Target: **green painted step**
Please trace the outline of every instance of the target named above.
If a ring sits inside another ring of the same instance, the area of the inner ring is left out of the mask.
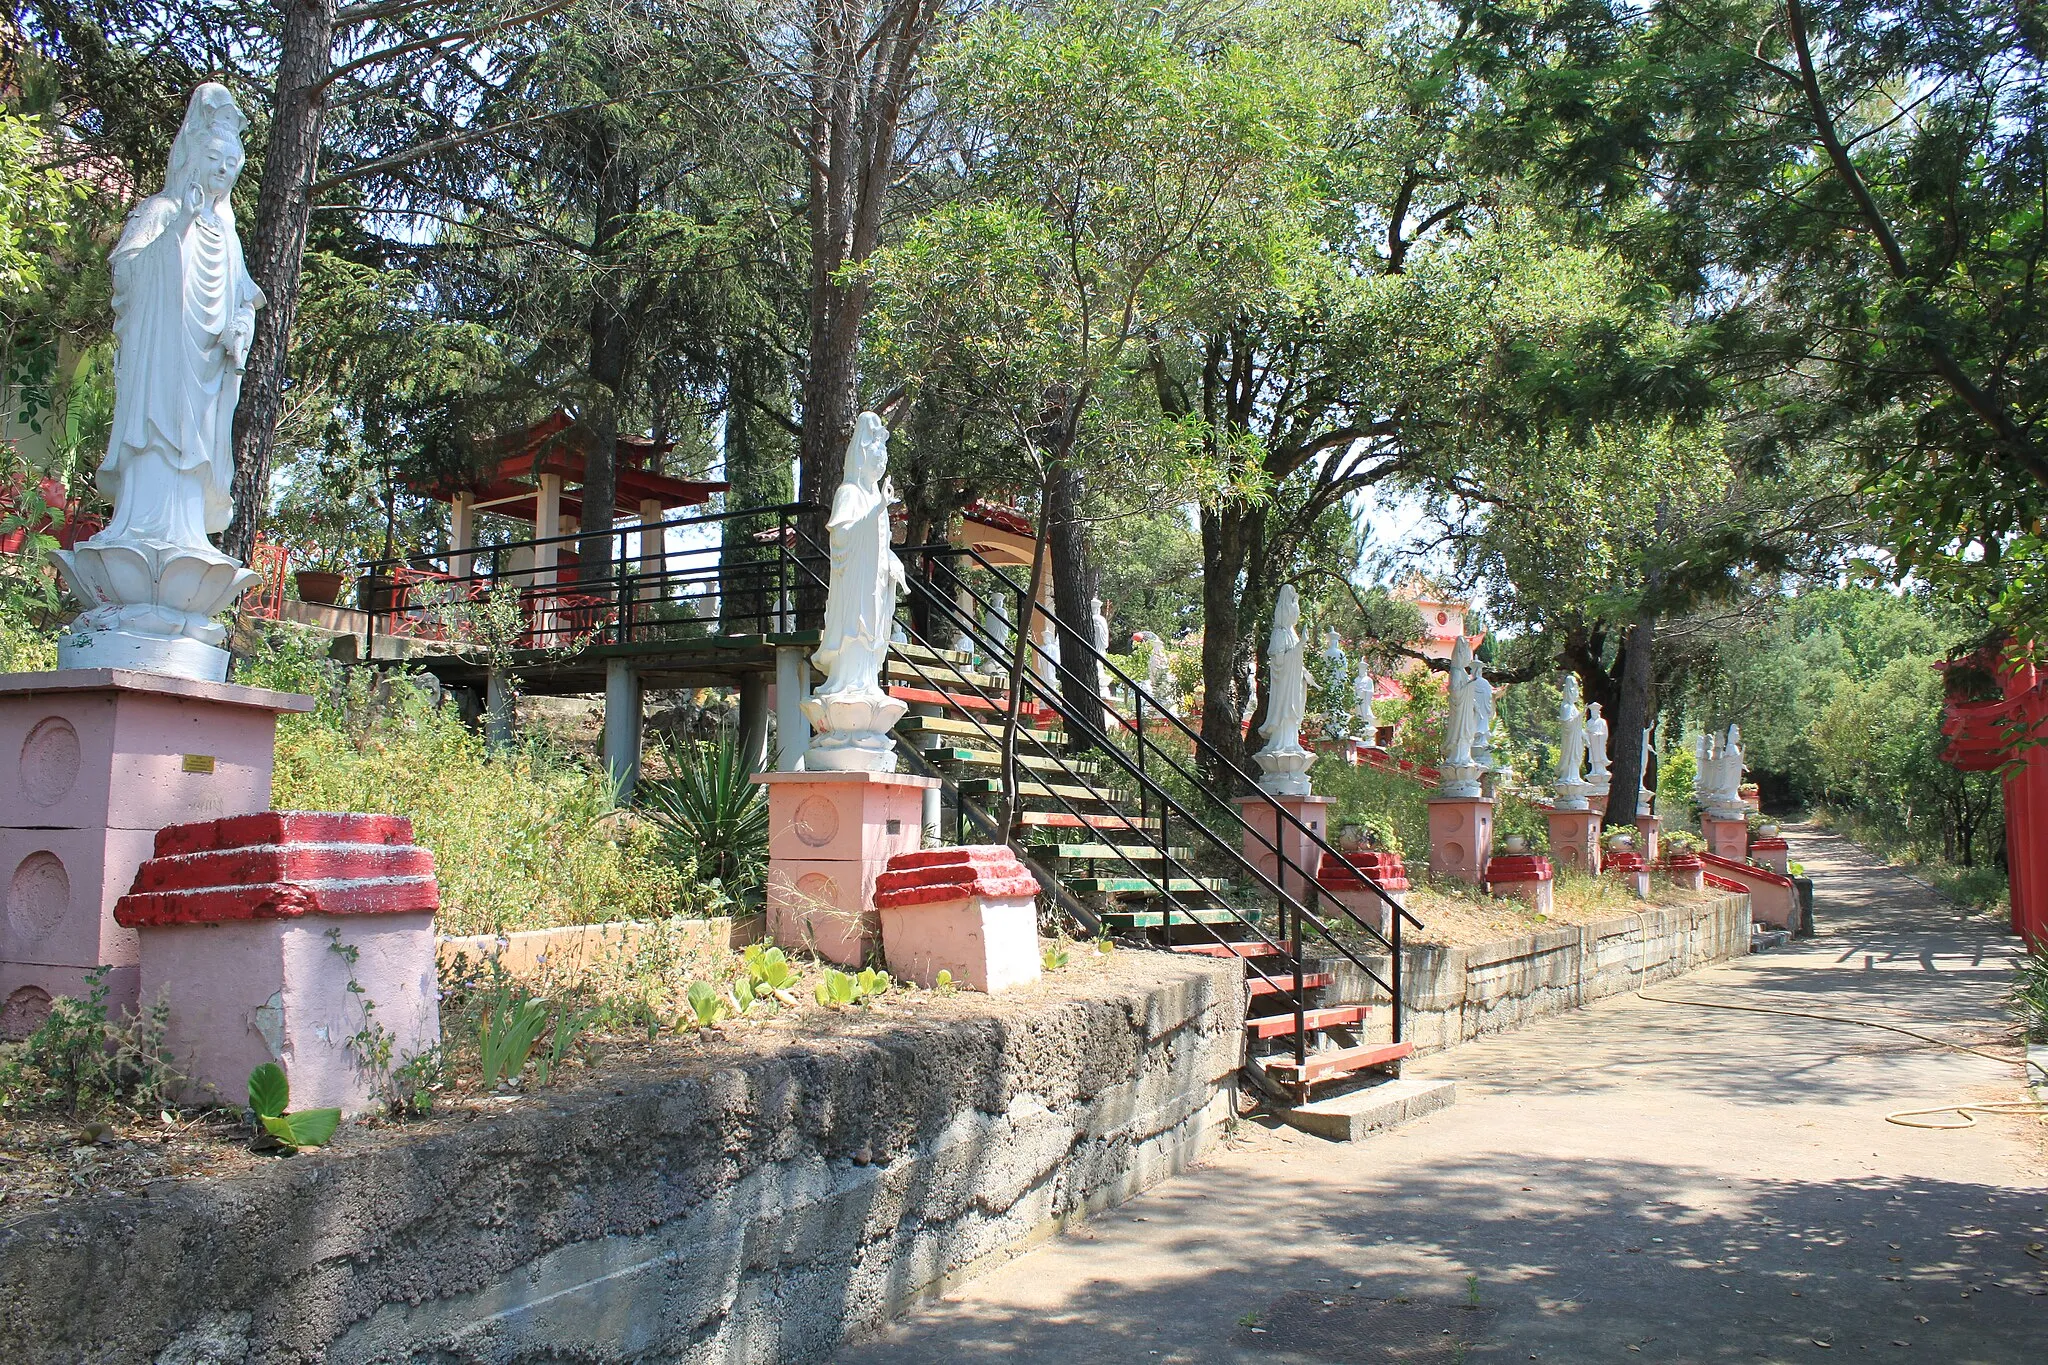
[[[984,743],[1000,742],[1003,725],[1001,716],[995,716],[980,722],[955,717],[907,715],[895,725],[896,732],[908,735],[930,735],[967,739]],[[1022,726],[1019,732],[1021,738],[1040,744],[1055,745],[1063,741],[1060,731]]]
[[[1238,910],[1219,908],[1176,909],[1171,912],[1171,923],[1176,924],[1210,924],[1255,923],[1263,913],[1256,909]],[[1104,923],[1118,927],[1141,928],[1167,927],[1170,915],[1163,909],[1128,910],[1106,909],[1098,916]]]
[[[1175,861],[1186,861],[1194,855],[1191,848],[1170,848],[1164,852],[1149,846],[1119,847],[1100,843],[1072,844],[1060,843],[1028,846],[1034,854],[1065,860],[1106,860],[1140,862],[1154,862],[1169,858]]]
[[[1153,881],[1142,877],[1079,877],[1064,880],[1063,884],[1076,893],[1159,895],[1161,887]],[[1198,893],[1218,896],[1227,893],[1230,884],[1223,879],[1173,877],[1166,880],[1167,889],[1174,893]]]
[[[956,746],[941,746],[921,750],[927,758],[936,762],[946,762],[965,767],[999,767],[1003,759],[999,752]],[[1084,776],[1095,776],[1100,770],[1099,763],[1089,760],[1063,760],[1050,757],[1019,754],[1019,765],[1036,770],[1047,770]]]
[[[1114,791],[1087,786],[1031,781],[1019,781],[1018,791],[1023,797],[1051,798],[1055,797],[1102,804],[1115,804],[1119,798]],[[970,778],[961,780],[957,785],[962,794],[975,797],[991,797],[1003,791],[1000,778]]]

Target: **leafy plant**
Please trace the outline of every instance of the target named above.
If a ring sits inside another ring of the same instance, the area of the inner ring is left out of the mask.
[[[935,978],[934,989],[943,994],[951,994],[955,988],[954,979],[949,969],[940,969]]]
[[[743,965],[755,999],[766,996],[785,1006],[792,1006],[797,1003],[793,990],[799,975],[780,947],[764,947],[757,944],[748,946],[743,953]]]
[[[1047,945],[1042,951],[1042,963],[1045,971],[1054,971],[1066,967],[1070,962],[1071,954],[1067,944],[1063,939]]]
[[[168,1006],[160,999],[125,1025],[109,1021],[107,1007],[109,967],[102,966],[86,975],[87,991],[83,997],[56,996],[49,1014],[0,1070],[0,1100],[7,1108],[48,1108],[72,1117],[117,1106],[144,1112],[163,1107],[179,1081],[164,1045],[168,1020]]]
[[[276,1062],[266,1062],[252,1070],[248,1083],[249,1104],[260,1130],[288,1155],[304,1147],[323,1145],[331,1137],[341,1119],[339,1108],[325,1108],[289,1113],[289,1083],[284,1069]]]
[[[668,776],[641,780],[636,790],[636,805],[676,852],[693,860],[700,874],[717,882],[743,900],[760,886],[765,865],[768,835],[768,809],[764,789],[749,780],[753,774],[733,733],[722,731],[715,741],[668,744],[664,750]]]
[[[731,1010],[732,1002],[709,983],[698,981],[692,983],[688,989],[686,997],[693,1018],[697,1027],[706,1028],[713,1026]]]
[[[1660,850],[1667,857],[1700,853],[1705,847],[1703,837],[1681,829],[1660,834]]]
[[[485,1007],[479,1024],[478,1041],[483,1085],[490,1088],[519,1076],[549,1023],[547,1004],[540,998],[519,996],[508,990],[502,990]]]
[[[866,967],[856,974],[828,968],[813,992],[818,1003],[830,1007],[864,1005],[887,993],[895,984],[887,972]]]
[[[2028,1039],[2037,1042],[2048,1042],[2048,944],[2036,943],[2017,961],[2015,977],[2010,989],[2010,998],[2020,1016],[2020,1021]]]

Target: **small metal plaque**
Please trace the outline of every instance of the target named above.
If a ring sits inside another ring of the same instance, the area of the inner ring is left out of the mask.
[[[182,756],[182,770],[187,773],[206,774],[210,775],[215,772],[216,761],[214,755],[186,754]]]
[[[886,833],[892,835],[897,835],[901,833],[901,820],[896,818],[891,818],[886,820]]]

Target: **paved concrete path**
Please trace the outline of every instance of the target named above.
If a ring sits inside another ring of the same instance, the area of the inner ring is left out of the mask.
[[[1886,1112],[1959,1100],[2024,1098],[2018,1070],[1870,1028],[1657,1003],[1629,995],[1421,1061],[1410,1073],[1456,1077],[1459,1104],[1398,1131],[1347,1147],[1251,1124],[1201,1168],[992,1272],[869,1344],[840,1353],[842,1365],[975,1361],[1117,1362],[1818,1361],[2048,1362],[2048,1129],[2039,1119],[1985,1118],[1976,1129],[1941,1133],[1886,1124]],[[2014,1055],[2000,1001],[2014,942],[1834,836],[1793,830],[1794,854],[1817,880],[1818,938],[1655,986],[1650,994],[1881,1018]]]

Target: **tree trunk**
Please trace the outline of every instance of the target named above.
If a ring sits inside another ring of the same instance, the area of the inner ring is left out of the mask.
[[[1244,702],[1251,689],[1250,652],[1245,645],[1239,583],[1247,564],[1250,541],[1248,522],[1258,514],[1235,503],[1216,510],[1203,509],[1200,520],[1203,550],[1202,714],[1200,732],[1204,749],[1198,756],[1198,772],[1219,802],[1237,795],[1235,778],[1228,775],[1226,763],[1243,769],[1247,755],[1241,725]]]
[[[1058,681],[1071,718],[1070,748],[1078,749],[1104,741],[1099,689],[1102,674],[1092,651],[1092,603],[1099,587],[1080,518],[1080,504],[1084,491],[1083,474],[1069,459],[1061,459],[1046,484],[1047,498],[1042,508],[1041,529],[1048,543],[1053,586],[1053,610],[1061,622],[1060,655],[1064,671]]]
[[[299,299],[301,277],[326,101],[325,79],[331,69],[335,0],[282,0],[281,46],[269,142],[266,148],[248,261],[252,276],[265,293],[267,305],[258,311],[235,423],[234,519],[221,538],[224,551],[245,563],[250,562],[265,513],[276,429],[284,405],[291,334]]]
[[[601,126],[592,133],[598,172],[591,256],[596,282],[588,323],[590,387],[585,422],[589,432],[589,453],[583,474],[578,580],[591,585],[610,577],[613,523],[616,515],[618,423],[632,357],[633,328],[625,300],[625,282],[618,279],[610,260],[611,245],[629,224],[638,207],[639,179],[633,159],[621,153],[615,141]]]
[[[1638,801],[1644,775],[1642,770],[1643,736],[1652,719],[1653,662],[1657,615],[1653,608],[1642,608],[1625,639],[1616,706],[1610,730],[1611,756],[1611,781],[1606,820],[1612,825],[1633,825],[1639,816]]]

